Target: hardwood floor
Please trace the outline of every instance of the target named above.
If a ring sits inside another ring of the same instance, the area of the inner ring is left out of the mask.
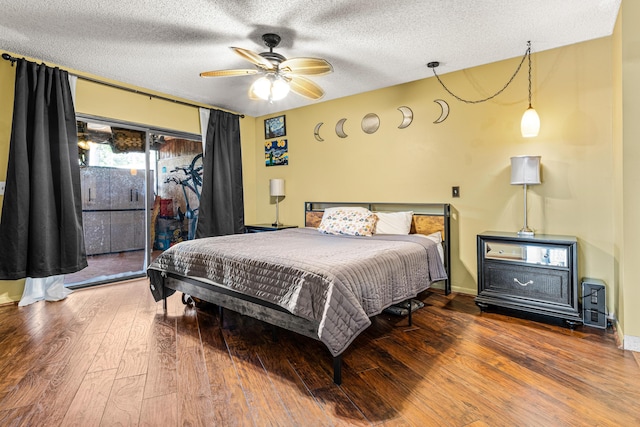
[[[640,368],[637,355],[617,348],[613,331],[584,327],[574,330],[494,313],[480,313],[470,296],[428,291],[419,297],[427,305],[413,314],[413,326],[408,328],[406,319],[383,314],[373,319],[373,325],[354,342],[344,355],[343,385],[333,385],[331,357],[322,343],[278,329],[276,343],[269,325],[226,311],[222,329],[215,309],[205,307],[195,310],[182,305],[179,293],[170,298],[167,314],[151,297],[146,279],[76,291],[62,302],[40,302],[27,307],[0,306],[0,426],[117,425],[164,426],[188,425],[281,426],[381,425],[388,426],[640,426]]]

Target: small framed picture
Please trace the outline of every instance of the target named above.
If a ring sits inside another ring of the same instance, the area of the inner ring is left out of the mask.
[[[269,139],[281,137],[286,135],[286,130],[285,115],[269,118],[264,120],[265,126],[265,139]]]
[[[288,139],[279,139],[265,142],[265,166],[271,166],[288,165]]]

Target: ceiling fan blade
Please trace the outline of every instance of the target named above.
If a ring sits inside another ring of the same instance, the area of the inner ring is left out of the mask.
[[[200,77],[221,77],[234,76],[251,75],[259,73],[259,70],[255,69],[233,69],[231,70],[221,70],[204,72],[200,73]]]
[[[237,54],[260,68],[266,70],[274,70],[275,68],[273,63],[267,59],[256,53],[252,51],[246,49],[235,47],[230,48]]]
[[[333,72],[333,68],[330,63],[325,60],[320,58],[302,57],[293,58],[283,61],[279,66],[280,70],[286,73],[293,73],[299,75],[324,75]]]
[[[324,96],[324,92],[322,88],[315,83],[308,79],[304,77],[298,76],[293,76],[290,81],[289,84],[292,91],[304,97],[314,100],[320,99]]]

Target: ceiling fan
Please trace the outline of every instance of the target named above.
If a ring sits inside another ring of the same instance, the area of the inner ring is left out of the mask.
[[[236,47],[230,47],[233,51],[244,59],[252,63],[256,67],[251,69],[238,69],[211,71],[199,73],[201,77],[221,77],[263,74],[263,76],[254,81],[249,90],[249,98],[254,99],[263,99],[271,102],[284,98],[290,90],[304,97],[314,100],[320,99],[324,94],[323,89],[305,76],[321,76],[332,72],[333,68],[330,63],[321,58],[301,57],[287,59],[283,55],[273,52],[273,48],[277,47],[281,40],[279,35],[272,33],[267,33],[262,36],[263,43],[269,48],[268,52],[256,53],[250,50]]]

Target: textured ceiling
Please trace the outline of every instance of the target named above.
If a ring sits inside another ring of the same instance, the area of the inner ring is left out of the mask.
[[[532,53],[610,35],[614,26],[621,0],[395,0],[374,1],[348,0],[225,0],[149,0],[141,1],[105,0],[94,2],[83,0],[4,0],[0,17],[0,49],[107,78],[253,116],[263,115],[433,76],[426,63],[440,60],[439,74],[524,55],[527,41],[532,40]],[[310,101],[295,94],[273,103],[248,99],[247,89],[256,76],[200,78],[200,71],[252,67],[228,48],[234,46],[261,52],[266,50],[260,36],[267,31],[282,35],[282,43],[274,50],[288,57],[309,56],[325,58],[334,66],[334,73],[312,79],[327,92],[320,101]]]

